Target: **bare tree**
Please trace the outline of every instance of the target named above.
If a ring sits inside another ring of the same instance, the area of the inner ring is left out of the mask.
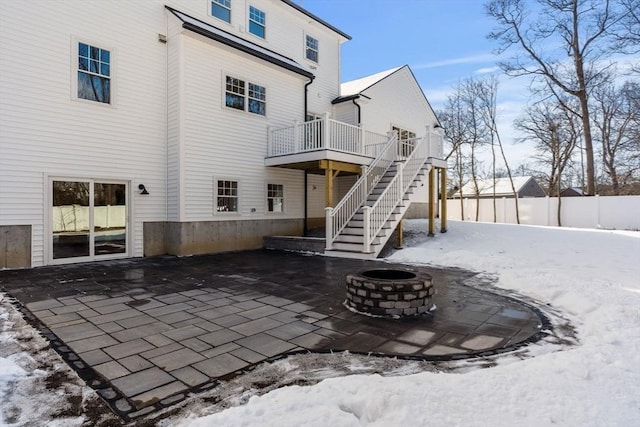
[[[454,176],[450,181],[455,183],[455,187],[461,191],[464,177],[463,170],[463,162],[462,146],[465,142],[465,131],[466,121],[462,119],[462,111],[459,107],[460,103],[460,98],[458,93],[454,93],[448,96],[444,109],[437,112],[437,116],[444,129],[444,134],[445,140],[449,145],[445,160],[453,159],[455,165],[453,169],[448,171]],[[461,206],[461,219],[464,220],[464,207],[461,196],[460,200]]]
[[[469,156],[465,153],[466,149],[471,146],[470,142],[472,133],[470,128],[469,113],[466,103],[466,99],[463,95],[462,84],[458,83],[454,88],[453,93],[447,97],[444,109],[438,113],[439,120],[443,124],[445,132],[445,137],[450,145],[449,153],[447,154],[446,159],[453,157],[455,164],[454,168],[456,185],[460,193],[460,199],[461,217],[464,221],[464,203],[462,197],[462,188],[466,182],[466,177],[468,173],[468,169]]]
[[[595,90],[591,98],[593,106],[593,120],[596,130],[596,139],[600,139],[603,171],[609,178],[614,196],[621,194],[621,189],[640,169],[640,83],[628,82],[618,89],[613,84],[603,85]]]
[[[477,97],[478,96],[482,109],[485,123],[489,130],[492,153],[493,198],[494,216],[494,222],[497,222],[496,213],[496,208],[495,191],[497,174],[496,170],[495,151],[495,146],[497,142],[506,171],[506,175],[509,179],[514,197],[517,224],[520,224],[518,200],[518,195],[514,183],[512,173],[507,160],[497,124],[497,103],[496,101],[498,89],[498,79],[494,76],[479,81]]]
[[[534,157],[541,166],[546,169],[544,173],[546,177],[546,190],[549,195],[555,194],[558,198],[558,206],[557,215],[558,225],[561,226],[561,201],[560,194],[563,181],[563,174],[572,161],[573,152],[580,139],[580,127],[572,113],[561,106],[564,104],[547,102],[533,105],[526,110],[525,116],[515,122],[515,127],[525,135],[524,139],[534,141],[536,153]]]
[[[623,12],[620,18],[620,30],[612,35],[614,41],[613,48],[624,53],[636,53],[640,51],[640,0],[620,0],[620,4]],[[636,72],[640,72],[640,65],[633,68]]]
[[[574,112],[581,121],[586,156],[587,182],[587,194],[595,195],[595,183],[594,154],[588,96],[590,91],[600,83],[602,75],[608,67],[603,61],[609,54],[608,38],[628,13],[615,0],[537,0],[537,7],[530,7],[533,2],[525,0],[491,0],[485,6],[486,13],[497,21],[498,26],[488,37],[499,42],[498,54],[513,48],[517,51],[510,59],[499,64],[508,75],[517,76],[527,75],[536,77],[545,82],[552,95],[562,102],[562,94],[567,94],[578,101],[578,108],[570,110],[570,105],[565,105],[563,109]],[[638,0],[629,0],[632,5]]]

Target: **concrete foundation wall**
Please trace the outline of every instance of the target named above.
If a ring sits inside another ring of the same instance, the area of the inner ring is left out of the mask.
[[[274,236],[264,237],[264,246],[266,249],[285,250],[319,253],[324,253],[325,247],[325,238],[296,237]]]
[[[31,225],[0,225],[0,269],[7,268],[27,268],[31,267],[31,249],[32,235]]]
[[[303,219],[271,219],[267,220],[219,221],[175,222],[162,222],[144,223],[144,249],[145,256],[167,254],[181,256],[236,251],[263,248],[263,237],[276,235],[285,236],[301,236],[303,229]]]
[[[405,214],[404,219],[420,219],[428,217],[428,203],[417,203],[415,202],[410,205]]]

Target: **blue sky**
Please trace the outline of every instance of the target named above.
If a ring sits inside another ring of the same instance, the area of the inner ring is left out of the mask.
[[[497,58],[492,52],[496,46],[495,42],[487,39],[486,35],[492,30],[494,23],[483,11],[484,0],[395,0],[391,1],[373,0],[297,0],[304,8],[350,35],[352,39],[342,45],[342,81],[347,81],[405,64],[409,65],[434,109],[440,108],[454,85],[460,80],[472,76],[476,77],[490,73],[500,76],[498,106],[501,113],[500,129],[503,140],[509,144],[507,152],[512,167],[516,166],[530,155],[530,148],[521,144],[512,147],[509,143],[516,137],[510,125],[528,100],[527,79],[514,79],[503,76],[496,66]]]
[[[434,109],[441,108],[457,82],[468,77],[478,77],[493,73],[499,78],[497,105],[499,130],[511,168],[530,161],[533,151],[530,145],[524,143],[512,144],[519,136],[512,126],[514,119],[520,116],[529,99],[529,81],[527,77],[511,78],[503,74],[496,64],[498,57],[492,53],[498,44],[485,36],[495,27],[495,22],[484,13],[484,0],[294,0],[309,11],[350,35],[352,39],[342,45],[342,81],[348,81],[406,64],[410,66],[424,92]],[[611,58],[624,68],[633,62],[640,63],[640,54],[628,56],[618,54]],[[488,153],[483,158],[488,169]]]

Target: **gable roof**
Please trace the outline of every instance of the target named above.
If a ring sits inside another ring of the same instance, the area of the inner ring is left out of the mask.
[[[332,100],[332,104],[336,104],[357,99],[361,97],[369,99],[363,92],[385,80],[389,77],[404,70],[408,73],[409,78],[415,83],[415,89],[421,96],[425,103],[427,108],[431,111],[435,118],[438,125],[439,121],[425,94],[412,71],[408,65],[403,65],[357,79],[342,83],[340,87],[340,96]]]
[[[404,67],[396,67],[391,69],[343,83],[340,86],[340,98],[346,98],[354,95],[358,95],[372,86]]]
[[[165,6],[171,13],[183,22],[182,27],[213,40],[234,48],[271,63],[309,78],[314,78],[313,74],[306,70],[298,63],[292,59],[258,45],[235,35],[227,32],[168,6]]]
[[[496,178],[495,191],[496,197],[509,196],[513,196],[513,192],[509,178]],[[494,194],[493,189],[493,181],[492,177],[487,179],[478,179],[477,182],[480,196],[491,196]],[[528,182],[535,179],[531,176],[521,176],[517,177],[513,177],[513,182],[516,192],[522,190]],[[476,196],[476,188],[473,181],[470,181],[462,187],[462,197],[472,197]],[[456,197],[460,197],[460,191],[457,191],[451,196]]]

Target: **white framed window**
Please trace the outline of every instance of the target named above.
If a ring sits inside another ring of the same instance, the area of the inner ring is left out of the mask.
[[[228,23],[231,23],[231,0],[211,0],[211,15],[219,19]]]
[[[398,136],[399,145],[398,146],[399,151],[398,155],[405,157],[409,156],[415,147],[415,143],[416,133],[396,126],[392,126],[392,130],[397,132]]]
[[[320,62],[319,61],[319,44],[317,39],[309,35],[305,35],[305,55],[306,59],[310,60],[316,63]]]
[[[398,138],[400,141],[404,141],[416,138],[416,133],[405,129],[399,128],[401,127],[392,126],[392,130],[397,132],[398,134]]]
[[[239,188],[238,181],[227,179],[215,179],[215,188],[216,194],[215,198],[216,202],[215,209],[215,213],[234,213],[239,211],[238,205],[239,197]]]
[[[226,76],[225,83],[225,106],[235,109],[263,116],[266,116],[266,88],[257,84],[253,83],[231,76]]]
[[[250,6],[249,11],[249,32],[259,37],[264,39],[266,34],[266,16],[264,12],[254,6]]]
[[[284,186],[281,184],[267,184],[267,204],[268,212],[275,213],[284,213]]]
[[[82,99],[107,104],[111,104],[112,100],[111,94],[112,88],[112,51],[79,41],[76,43],[77,49],[77,68],[76,95],[77,99]]]

